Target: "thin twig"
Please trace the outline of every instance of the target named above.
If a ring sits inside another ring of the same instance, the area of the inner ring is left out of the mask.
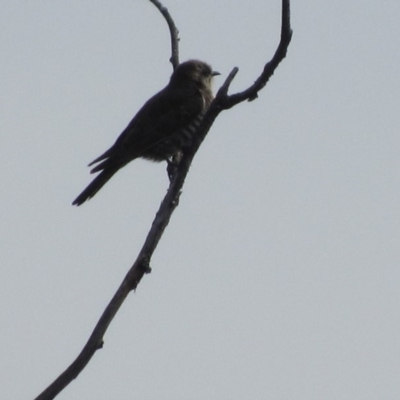
[[[246,100],[251,101],[256,99],[260,90],[265,87],[270,78],[279,64],[286,56],[288,47],[292,37],[293,32],[290,23],[290,0],[282,0],[282,14],[281,37],[278,47],[273,57],[265,66],[261,74],[251,86],[244,91],[234,94],[229,97],[224,105],[225,110],[226,109],[230,108],[241,102]]]
[[[161,4],[158,0],[149,0],[161,13],[164,17],[168,25],[170,33],[171,41],[171,54],[170,61],[172,64],[174,70],[179,64],[179,32],[167,8]]]

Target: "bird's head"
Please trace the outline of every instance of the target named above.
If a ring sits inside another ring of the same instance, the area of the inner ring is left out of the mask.
[[[186,81],[195,83],[197,85],[201,88],[211,88],[212,78],[217,75],[221,75],[218,71],[213,71],[210,65],[204,62],[197,60],[189,60],[178,65],[171,77],[171,83]]]

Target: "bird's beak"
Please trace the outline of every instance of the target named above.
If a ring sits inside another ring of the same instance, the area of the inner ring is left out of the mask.
[[[221,75],[221,73],[217,71],[212,71],[212,74],[210,75],[215,76]]]

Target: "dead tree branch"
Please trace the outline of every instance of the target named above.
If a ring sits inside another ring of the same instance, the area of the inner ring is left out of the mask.
[[[158,0],[149,0],[161,13],[164,17],[168,25],[170,33],[171,41],[171,56],[170,61],[172,64],[174,70],[179,64],[179,32],[173,20],[166,7],[161,4]]]
[[[167,225],[173,212],[177,206],[183,185],[193,159],[197,151],[219,113],[232,107],[245,100],[251,101],[257,98],[258,92],[265,86],[279,64],[286,55],[292,36],[292,32],[290,24],[290,0],[282,0],[282,17],[281,40],[273,58],[265,65],[261,74],[251,86],[243,91],[232,95],[228,95],[229,86],[238,72],[238,68],[233,69],[219,90],[196,133],[196,139],[191,148],[184,152],[182,159],[172,180],[167,193],[160,206],[140,253],[100,318],[86,344],[76,359],[55,381],[38,396],[35,400],[47,400],[54,399],[70,382],[76,378],[89,362],[96,351],[103,347],[103,338],[110,324],[129,293],[136,288],[145,274],[150,272],[150,260]],[[171,62],[175,68],[179,64],[178,37],[178,31],[167,9],[157,0],[150,0],[160,11],[166,20],[170,29],[172,54]]]

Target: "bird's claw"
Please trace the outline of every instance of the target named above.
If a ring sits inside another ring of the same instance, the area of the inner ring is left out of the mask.
[[[167,166],[167,171],[170,182],[172,181],[177,171],[179,165],[182,158],[182,152],[177,152],[175,155],[169,158],[166,158]]]

